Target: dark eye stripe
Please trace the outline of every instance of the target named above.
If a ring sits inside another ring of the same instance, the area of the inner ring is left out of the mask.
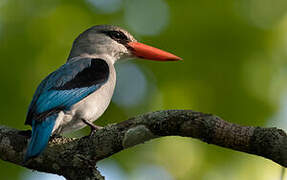
[[[127,37],[123,32],[119,31],[103,31],[104,35],[105,34],[116,41],[124,45],[126,45],[129,41]]]
[[[119,31],[110,31],[109,34],[110,37],[117,39],[126,39],[127,41],[127,38],[124,33],[123,33]]]

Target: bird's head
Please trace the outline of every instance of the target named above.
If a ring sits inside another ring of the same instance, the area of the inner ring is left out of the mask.
[[[76,38],[69,56],[68,61],[74,57],[78,56],[103,57],[108,57],[114,62],[121,59],[126,59],[135,57],[152,60],[161,61],[174,61],[182,59],[170,53],[161,50],[138,42],[130,33],[123,29],[116,26],[108,25],[98,25],[90,28],[85,31]]]

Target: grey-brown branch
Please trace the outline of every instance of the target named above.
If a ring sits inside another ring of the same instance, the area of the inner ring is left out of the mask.
[[[104,179],[96,168],[97,161],[108,157],[116,153],[125,149],[155,138],[166,136],[179,136],[196,138],[208,143],[213,144],[231,149],[261,156],[269,159],[287,168],[287,138],[286,134],[283,130],[275,128],[268,128],[245,126],[229,123],[214,115],[188,110],[168,110],[153,112],[138,116],[117,124],[111,124],[99,130],[91,137],[85,137],[78,139],[74,138],[58,137],[51,139],[48,146],[42,155],[23,164],[23,157],[28,141],[28,137],[21,131],[3,126],[0,126],[0,159],[11,162],[26,167],[30,169],[62,175],[68,179]]]

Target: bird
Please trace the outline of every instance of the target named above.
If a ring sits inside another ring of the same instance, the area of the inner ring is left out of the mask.
[[[127,31],[117,26],[111,25],[95,25],[82,32],[74,41],[69,55],[66,62],[56,70],[48,75],[39,85],[36,90],[29,106],[26,118],[25,125],[29,125],[33,128],[24,157],[25,162],[40,155],[46,147],[51,136],[78,130],[86,126],[90,127],[92,133],[100,128],[92,123],[99,118],[105,111],[110,103],[116,84],[116,73],[114,65],[115,63],[126,59],[137,58],[161,61],[177,61],[182,59],[180,57],[154,47],[140,43]]]

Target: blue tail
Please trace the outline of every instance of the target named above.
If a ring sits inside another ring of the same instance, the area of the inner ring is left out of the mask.
[[[38,156],[45,148],[47,145],[50,137],[52,133],[53,127],[54,129],[55,122],[58,116],[58,114],[53,114],[45,118],[45,120],[41,122],[36,122],[34,119],[32,122],[32,134],[26,153],[24,158],[24,162],[28,161],[30,158]]]

